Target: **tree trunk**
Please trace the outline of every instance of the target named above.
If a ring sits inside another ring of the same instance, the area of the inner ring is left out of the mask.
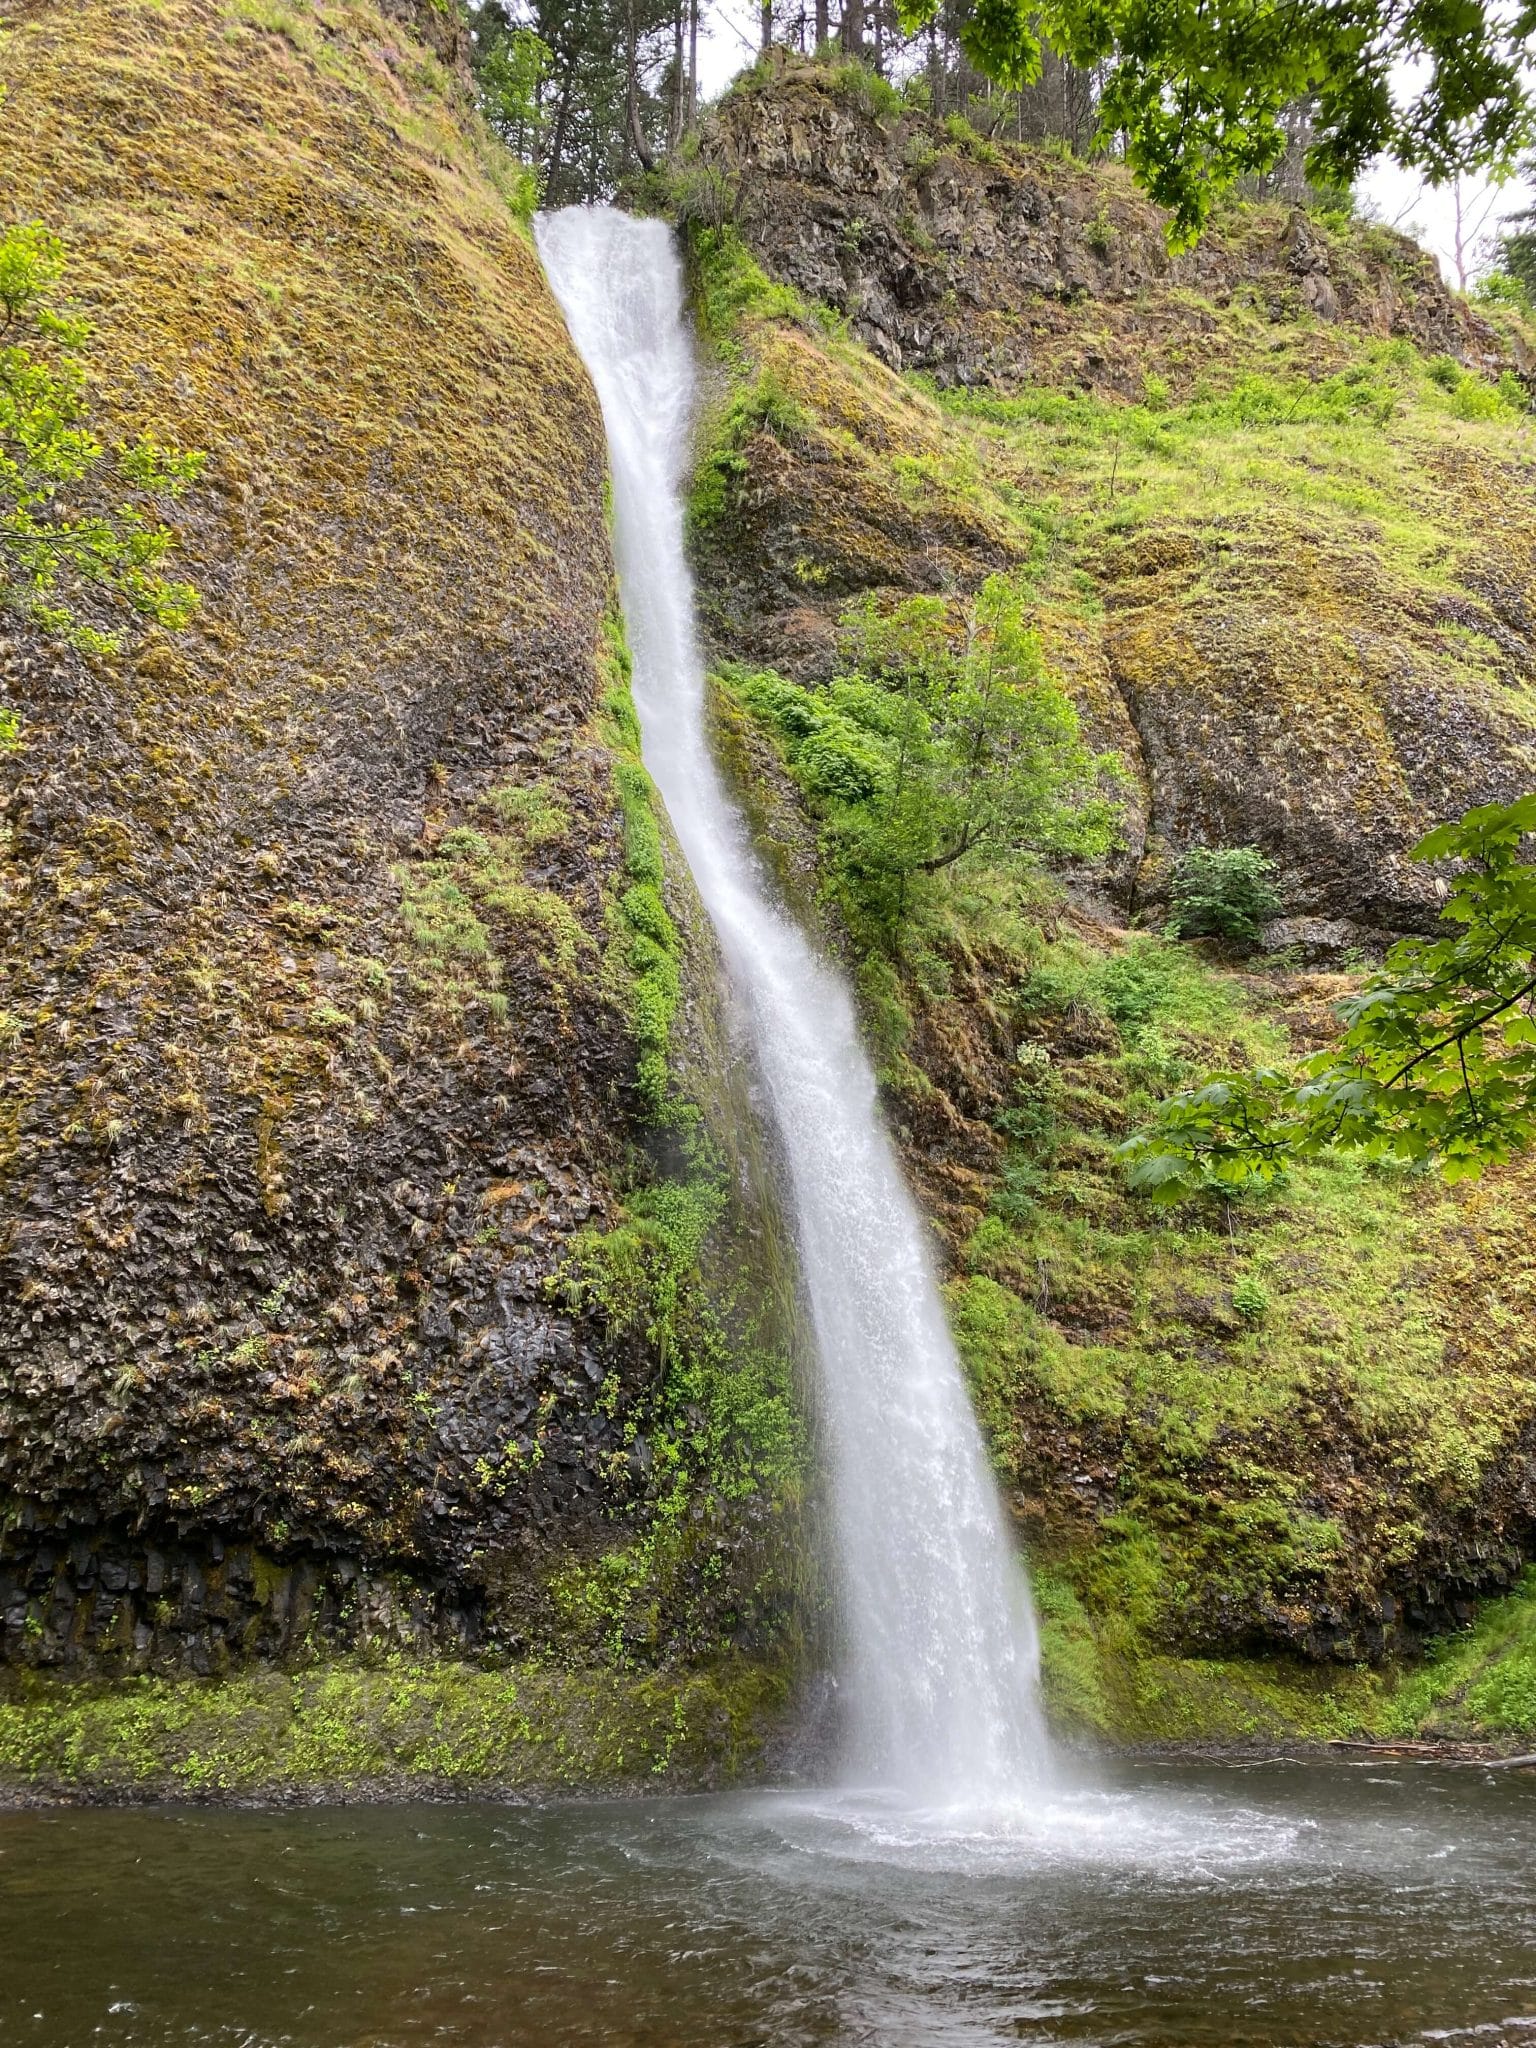
[[[684,0],[677,0],[673,21],[674,48],[672,68],[672,101],[669,119],[669,150],[675,151],[683,133],[686,99],[686,79],[684,63]]]
[[[699,0],[689,0],[689,47],[687,113],[687,126],[690,131],[696,126],[698,109],[698,62]]]
[[[762,0],[760,11],[760,48],[764,53],[771,49],[773,38],[773,7],[772,0]]]
[[[567,130],[574,85],[576,62],[574,54],[568,59],[560,91],[545,172],[545,190],[552,204],[558,204],[562,202],[561,186]]]
[[[830,39],[830,15],[829,0],[815,0],[815,24],[816,46],[819,53],[826,46]]]
[[[645,139],[640,119],[637,45],[636,0],[627,0],[626,11],[626,124],[629,141],[635,157],[643,169],[649,173],[655,168],[654,157]]]
[[[864,0],[845,0],[842,16],[841,33],[843,48],[846,55],[856,60],[862,60],[864,53]]]

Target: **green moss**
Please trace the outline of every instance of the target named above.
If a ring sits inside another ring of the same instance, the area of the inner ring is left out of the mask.
[[[506,998],[500,993],[512,948],[539,961],[558,1001],[567,998],[584,957],[597,950],[566,900],[555,891],[523,880],[526,853],[569,830],[569,814],[543,783],[520,789],[493,788],[474,811],[488,829],[460,824],[440,833],[417,859],[396,867],[402,921],[412,944],[424,958],[419,984],[430,999],[458,1014],[477,1004],[493,1025],[507,1021]]]
[[[366,1064],[477,1020],[499,1029],[507,999],[492,969],[524,952],[547,962],[550,999],[587,945],[560,894],[510,873],[514,821],[428,805],[432,834],[458,821],[483,832],[507,886],[496,905],[483,859],[454,858],[430,842],[392,885],[375,829],[380,804],[420,799],[419,762],[441,746],[457,791],[480,743],[452,719],[449,665],[509,688],[533,625],[584,634],[601,605],[601,538],[590,493],[570,488],[595,451],[599,428],[559,314],[507,209],[515,171],[405,24],[361,0],[80,2],[0,38],[5,187],[18,217],[43,217],[62,235],[101,344],[96,393],[107,439],[167,428],[209,450],[207,484],[186,501],[179,542],[193,563],[241,563],[239,577],[204,577],[205,605],[188,633],[148,635],[138,657],[99,676],[129,750],[84,798],[94,813],[60,873],[89,862],[93,938],[60,1000],[89,1014],[110,986],[139,1022],[92,1082],[88,1119],[116,1147],[159,1120],[188,1118],[199,1133],[256,1106],[262,1196],[275,1214],[286,1198],[295,1103],[325,1100],[343,1119],[384,1114]],[[124,955],[119,891],[133,895],[169,844],[240,877],[241,919],[203,902],[180,922],[174,945]],[[345,879],[331,917],[347,938],[341,985],[316,1001],[310,931],[292,929],[293,892],[313,885],[314,845],[284,843],[285,820],[309,818],[322,786]],[[25,1066],[0,1035],[0,1153],[36,1125],[41,1071]],[[388,953],[387,986],[419,1000],[382,1035],[371,1030],[368,951]],[[102,139],[120,131],[131,107],[137,176],[125,182]],[[0,846],[0,891],[24,887],[25,864]],[[68,906],[33,903],[29,947]],[[502,403],[507,366],[516,364],[520,404]],[[387,742],[352,743],[372,719]],[[344,1034],[360,1058],[336,1057]]]
[[[1106,954],[1067,940],[1047,944],[1018,991],[1022,1021],[1046,1057],[1026,1063],[1013,1102],[995,1117],[1007,1143],[990,1211],[971,1232],[950,1291],[956,1333],[1002,1475],[1027,1500],[1041,1497],[1040,1443],[1114,1481],[1087,1523],[1065,1514],[1042,1540],[1044,1553],[1097,1628],[1121,1631],[1127,1660],[1165,1656],[1169,1645],[1279,1632],[1319,1609],[1373,1611],[1384,1576],[1407,1567],[1438,1530],[1468,1514],[1536,1411],[1536,1385],[1501,1320],[1485,1344],[1423,1286],[1427,1258],[1466,1262],[1463,1211],[1439,1188],[1341,1160],[1307,1168],[1276,1198],[1169,1220],[1140,1209],[1120,1186],[1112,1141],[1150,1097],[1195,1071],[1275,1055],[1276,1023],[1241,1000],[1235,984],[1187,951],[1148,939]],[[1480,1215],[1481,1229],[1518,1234],[1518,1205],[1490,1194]],[[1051,1041],[1059,1032],[1098,1040],[1095,1051],[1062,1056]]]
[[[644,1524],[598,1557],[562,1564],[550,1585],[556,1611],[574,1638],[621,1662],[658,1655],[678,1603],[674,1593],[691,1580],[710,1589],[705,1602],[726,1629],[794,1631],[794,1589],[805,1573],[795,1555],[806,1473],[806,1445],[789,1350],[776,1333],[753,1247],[742,1246],[722,1172],[700,1137],[690,1141],[685,1174],[632,1191],[618,1225],[577,1237],[555,1286],[573,1309],[600,1316],[615,1340],[637,1342],[656,1363],[657,1379],[644,1441],[653,1469]],[[756,1524],[761,1541],[742,1545],[746,1523]]]
[[[1536,1571],[1527,1570],[1518,1587],[1504,1598],[1487,1603],[1470,1629],[1440,1641],[1423,1667],[1400,1677],[1378,1722],[1383,1732],[1399,1735],[1420,1732],[1447,1737],[1495,1735],[1528,1741],[1536,1735]]]
[[[733,494],[751,468],[744,450],[757,434],[765,432],[783,440],[804,431],[810,418],[773,369],[764,369],[738,390],[711,422],[695,472],[688,502],[689,531],[696,542],[723,523],[734,508]]]
[[[293,1673],[266,1671],[213,1681],[143,1678],[101,1687],[18,1676],[0,1696],[0,1787],[169,1796],[286,1794],[304,1788],[344,1792],[372,1785],[404,1792],[450,1785],[502,1790],[634,1784],[665,1779],[693,1783],[751,1772],[785,1691],[782,1676],[744,1658],[727,1659],[690,1672],[642,1673],[529,1664],[497,1669],[395,1658],[379,1663],[342,1662]]]
[[[1516,1592],[1487,1604],[1474,1627],[1438,1642],[1421,1664],[1339,1670],[1278,1657],[1210,1658],[1172,1656],[1148,1646],[1124,1620],[1093,1615],[1068,1577],[1047,1564],[1035,1574],[1046,1697],[1057,1725],[1068,1732],[1122,1741],[1369,1740],[1425,1739],[1492,1741],[1504,1748],[1528,1743],[1536,1732],[1536,1572],[1528,1573]]]
[[[1526,401],[1517,384],[1492,384],[1445,357],[1427,361],[1407,342],[1340,336],[1345,365],[1320,375],[1305,330],[1262,327],[1244,337],[1239,307],[1211,312],[1227,343],[1182,403],[1169,404],[1166,378],[1155,377],[1142,403],[1046,385],[1003,396],[979,388],[933,392],[938,403],[955,418],[977,425],[986,469],[1005,468],[1036,502],[1053,500],[1061,510],[1050,587],[1064,594],[1077,566],[1114,570],[1114,545],[1153,529],[1181,527],[1216,539],[1204,573],[1219,581],[1233,537],[1263,527],[1273,542],[1277,523],[1301,551],[1329,545],[1364,562],[1407,604],[1423,587],[1457,588],[1464,567],[1468,424],[1479,456],[1498,457]],[[1320,589],[1320,600],[1332,611],[1343,593]]]
[[[716,343],[732,346],[743,321],[783,319],[798,322],[809,320],[803,301],[788,287],[771,281],[733,225],[708,226],[693,224],[686,242],[690,288],[697,314],[708,337]]]
[[[696,1110],[672,1088],[673,1032],[682,995],[682,941],[664,900],[665,873],[658,798],[640,756],[640,732],[629,693],[629,657],[620,617],[611,613],[606,623],[602,658],[606,681],[601,723],[604,740],[614,756],[613,787],[621,809],[627,886],[607,907],[612,949],[638,1053],[636,1083],[643,1110],[657,1124],[689,1125],[697,1120]]]

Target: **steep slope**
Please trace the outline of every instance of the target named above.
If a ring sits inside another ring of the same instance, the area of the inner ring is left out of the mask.
[[[1259,843],[1281,863],[1290,910],[1337,927],[1310,936],[1335,948],[1433,915],[1434,882],[1402,859],[1429,821],[1536,784],[1531,591],[1536,572],[1536,512],[1519,415],[1530,352],[1522,334],[1497,332],[1444,291],[1430,257],[1391,231],[1272,205],[1229,205],[1194,252],[1169,259],[1159,217],[1119,170],[1006,147],[872,96],[863,81],[792,62],[757,72],[725,100],[682,194],[685,212],[732,220],[773,279],[892,367],[935,388],[942,411],[917,433],[896,480],[909,499],[942,458],[963,499],[1011,506],[1060,638],[1106,733],[1137,771],[1141,797],[1132,843],[1131,901],[1155,901],[1168,855],[1194,843]],[[747,652],[776,636],[796,668],[807,603],[826,612],[865,584],[943,588],[933,512],[920,538],[888,522],[893,569],[845,564],[836,546],[845,520],[837,474],[821,452],[797,468],[799,546],[762,547],[754,620],[730,637]],[[786,456],[761,452],[722,544],[722,570],[786,492]],[[834,403],[819,414],[828,429],[845,427]]]
[[[0,1621],[12,1665],[73,1675],[208,1673],[359,1648],[563,1659],[619,1703],[566,1737],[550,1675],[538,1714],[506,1715],[491,1773],[549,1772],[507,1746],[562,1743],[561,1772],[708,1754],[663,1680],[624,1718],[626,1672],[759,1651],[783,1623],[785,1587],[751,1516],[712,1510],[721,1471],[761,1473],[721,1338],[741,1209],[690,1132],[710,1087],[707,950],[683,939],[661,896],[662,847],[628,707],[604,522],[602,425],[515,208],[522,180],[477,131],[454,67],[458,32],[434,8],[64,0],[22,6],[0,43],[7,206],[66,238],[73,294],[96,325],[97,409],[112,432],[155,426],[210,458],[179,519],[179,562],[204,599],[190,631],[148,633],[127,659],[86,661],[10,631],[0,643],[26,743],[5,761],[0,1146]],[[686,1229],[627,1213],[658,1125],[694,1205]],[[41,1761],[57,1701],[30,1691],[7,1759]],[[783,1398],[758,1374],[752,1422],[777,1429]],[[683,975],[697,995],[687,1033],[676,1019]],[[701,1293],[700,1256],[721,1269],[712,1307]]]
[[[1270,1200],[1163,1217],[1128,1197],[1113,1147],[1162,1094],[1199,1072],[1319,1043],[1351,974],[1302,972],[1305,952],[1339,961],[1433,915],[1437,879],[1402,856],[1430,820],[1536,784],[1536,696],[1526,619],[1536,507],[1525,459],[1520,335],[1500,338],[1444,293],[1409,244],[1350,224],[1243,207],[1170,276],[1150,211],[1109,171],[999,148],[878,104],[858,76],[791,64],[730,96],[675,191],[693,249],[699,304],[727,380],[700,458],[693,530],[717,643],[720,730],[785,875],[837,942],[844,877],[817,778],[800,772],[796,736],[841,660],[836,621],[853,598],[964,592],[1005,567],[1091,724],[1130,767],[1126,855],[1106,872],[1026,888],[973,860],[927,888],[897,958],[856,962],[908,1166],[944,1236],[957,1330],[1042,1592],[1057,1708],[1100,1728],[1185,1735],[1386,1725],[1399,1664],[1520,1575],[1535,1507],[1536,1337],[1528,1175],[1501,1175],[1469,1195],[1350,1165],[1309,1168]],[[1257,842],[1279,861],[1290,913],[1269,968],[1244,973],[1153,936],[1167,854],[1190,844]],[[964,339],[998,332],[1018,345],[966,353]],[[1298,275],[1336,282],[1299,296]]]

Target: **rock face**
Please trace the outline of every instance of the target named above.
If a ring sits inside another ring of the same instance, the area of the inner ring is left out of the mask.
[[[1536,785],[1536,630],[1527,602],[1536,570],[1536,501],[1519,465],[1465,450],[1423,467],[1414,495],[1446,541],[1451,573],[1426,589],[1363,522],[1348,539],[1317,534],[1301,510],[1278,506],[1268,520],[1194,522],[1105,551],[1098,564],[1105,609],[1101,641],[1110,679],[1132,729],[1147,806],[1141,888],[1154,899],[1166,857],[1194,844],[1260,845],[1279,865],[1288,913],[1349,927],[1341,942],[1380,944],[1390,933],[1432,925],[1445,883],[1406,857],[1423,831],[1480,803],[1510,801]],[[1472,664],[1462,657],[1468,644],[1487,653]]]
[[[1333,225],[1274,204],[1229,209],[1194,250],[1170,259],[1160,216],[1115,168],[990,144],[912,113],[879,118],[826,69],[788,62],[727,98],[700,146],[715,193],[770,276],[804,296],[806,328],[835,315],[893,372],[921,372],[946,398],[937,413],[908,384],[802,366],[806,345],[780,324],[761,357],[802,415],[757,433],[707,565],[723,645],[803,676],[826,671],[834,616],[860,589],[965,588],[995,566],[1031,558],[1042,583],[1041,627],[1099,734],[1135,771],[1120,899],[1132,909],[1158,903],[1170,858],[1193,844],[1257,844],[1279,864],[1288,914],[1347,926],[1346,947],[1432,922],[1441,886],[1406,857],[1432,822],[1536,786],[1536,489],[1512,408],[1499,431],[1481,427],[1499,374],[1512,394],[1530,356],[1521,332],[1497,332],[1443,287],[1431,258],[1389,230]],[[1359,422],[1356,447],[1312,449],[1305,427],[1326,405]],[[1040,574],[1070,562],[1094,597],[1090,609]],[[1226,406],[1227,439],[1200,438],[1198,420]],[[1427,362],[1439,381],[1425,401],[1403,395]],[[874,458],[848,477],[850,439]],[[856,517],[876,541],[842,544]],[[1195,431],[1166,424],[1186,406]]]
[[[617,1166],[641,1123],[624,912],[634,840],[613,788],[618,734],[598,703],[621,679],[601,651],[610,592],[600,417],[529,243],[460,118],[455,80],[413,36],[424,20],[441,58],[457,58],[452,10],[343,8],[327,31],[192,0],[129,12],[70,0],[24,7],[4,43],[6,204],[65,236],[73,293],[95,323],[100,413],[111,432],[146,426],[209,453],[205,477],[181,512],[178,563],[203,596],[189,633],[146,633],[127,659],[89,663],[7,634],[4,689],[27,723],[0,797],[0,1197],[0,1637],[6,1658],[72,1670],[215,1670],[231,1659],[359,1639],[517,1647],[552,1558],[602,1547],[608,1514],[645,1497],[655,1358],[563,1306],[551,1284],[575,1234],[610,1218]]]
[[[1219,222],[1191,252],[1169,256],[1162,217],[1117,167],[1078,165],[1046,151],[1003,148],[956,123],[945,129],[915,111],[883,117],[827,86],[827,73],[787,58],[731,94],[702,141],[701,160],[730,182],[743,224],[772,274],[848,318],[855,335],[894,370],[926,372],[940,382],[1008,391],[1023,382],[1072,382],[1140,398],[1146,374],[1163,374],[1185,389],[1227,353],[1219,313],[1237,301],[1271,320],[1317,319],[1411,342],[1482,367],[1503,367],[1511,346],[1443,289],[1432,257],[1389,229],[1340,238],[1296,210],[1269,205]]]

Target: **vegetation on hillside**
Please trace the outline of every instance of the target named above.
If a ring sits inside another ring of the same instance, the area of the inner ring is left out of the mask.
[[[85,352],[92,324],[56,303],[67,260],[62,242],[37,221],[0,229],[0,611],[87,654],[119,652],[121,635],[94,621],[124,610],[172,629],[188,622],[197,601],[193,588],[162,573],[175,536],[158,515],[161,506],[181,495],[200,475],[205,457],[164,443],[152,429],[106,446],[91,425]],[[17,744],[19,712],[0,703],[0,749]]]
[[[1345,1029],[1339,1042],[1305,1061],[1297,1075],[1272,1068],[1217,1076],[1161,1104],[1155,1122],[1123,1147],[1135,1189],[1167,1202],[1211,1190],[1267,1185],[1293,1161],[1336,1150],[1435,1166],[1449,1182],[1479,1177],[1489,1164],[1506,1163],[1536,1141],[1536,867],[1521,856],[1536,827],[1536,794],[1510,805],[1482,807],[1431,832],[1415,849],[1415,858],[1461,863],[1440,916],[1454,931],[1440,940],[1404,940],[1340,1007]]]
[[[910,598],[886,610],[869,600],[842,616],[839,674],[813,691],[771,671],[724,667],[718,674],[723,687],[773,734],[790,775],[823,826],[823,859],[848,927],[860,945],[900,955],[941,878],[954,882],[982,870],[1010,878],[1047,856],[1100,856],[1113,840],[1117,820],[1112,798],[1098,786],[1113,780],[1119,764],[1084,747],[1072,702],[1044,665],[1037,634],[1026,624],[1022,594],[1008,579],[994,575],[965,606],[937,598]]]
[[[1130,1733],[1344,1732],[1370,1723],[1391,1684],[1309,1674],[1306,1663],[1376,1661],[1454,1623],[1470,1582],[1496,1588],[1518,1571],[1522,1445],[1536,1420],[1526,1182],[1500,1174],[1473,1193],[1445,1191],[1391,1160],[1319,1157],[1260,1195],[1159,1211],[1128,1190],[1119,1147],[1165,1098],[1217,1067],[1281,1067],[1319,1044],[1365,961],[1308,974],[1293,953],[1239,972],[1223,949],[1282,908],[1263,854],[1207,836],[1203,860],[1153,842],[1141,870],[1143,915],[1161,929],[1175,898],[1190,938],[1124,931],[986,849],[928,876],[858,974],[895,1126],[950,1251],[953,1318],[999,1468],[1041,1578],[1049,1681],[1061,1709]],[[914,389],[877,368],[830,317],[762,275],[734,229],[704,218],[688,228],[697,303],[729,378],[698,471],[694,527],[719,641],[754,653],[717,664],[727,751],[793,879],[804,871],[796,815],[809,813],[824,916],[861,951],[869,941],[840,820],[844,766],[862,743],[842,704],[848,642],[836,619],[909,617],[937,549],[961,588],[980,589],[1003,548],[1019,617],[1100,745],[1124,732],[1124,684],[1105,672],[1101,635],[1166,673],[1184,667],[1197,716],[1221,702],[1187,624],[1206,605],[1257,676],[1284,612],[1296,679],[1262,699],[1302,722],[1325,784],[1368,749],[1391,777],[1376,685],[1353,664],[1384,616],[1461,701],[1525,702],[1524,670],[1470,621],[1465,505],[1504,499],[1504,531],[1517,529],[1507,465],[1525,394],[1396,341],[1273,311],[1257,291],[1201,302],[1185,362],[1149,322],[1142,393],[1132,401],[1059,385]],[[793,675],[763,671],[772,619]],[[964,604],[923,594],[916,605],[959,617]],[[1091,300],[1075,348],[1099,346]],[[727,582],[744,553],[759,573]]]

